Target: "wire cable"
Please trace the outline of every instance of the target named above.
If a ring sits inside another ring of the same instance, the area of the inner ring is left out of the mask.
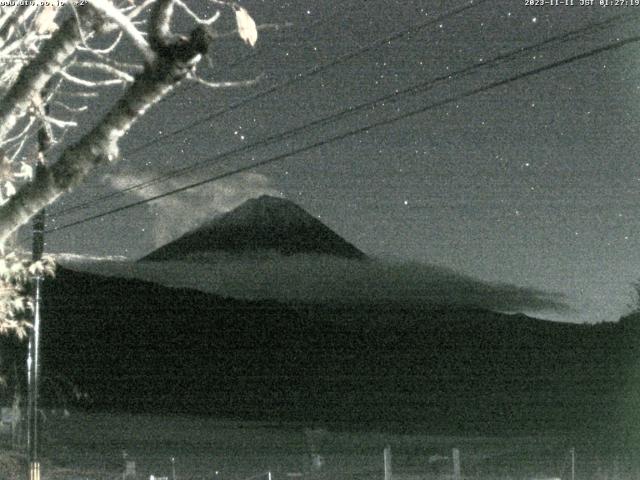
[[[344,117],[381,103],[392,101],[403,95],[425,92],[439,83],[452,80],[470,75],[481,69],[499,65],[506,61],[517,60],[519,56],[577,38],[583,35],[599,30],[624,17],[627,22],[634,19],[626,15],[621,15],[569,32],[558,35],[536,44],[524,47],[517,48],[488,60],[475,63],[462,69],[439,76],[429,80],[359,104],[351,106],[337,112],[292,129],[272,135],[248,144],[227,151],[210,158],[166,172],[148,180],[64,209],[51,215],[58,218],[79,210],[83,210],[112,198],[117,197],[129,192],[146,188],[166,180],[172,179],[211,165],[216,164],[234,155],[285,140],[310,129],[340,120]]]
[[[360,134],[379,127],[389,125],[463,99],[483,93],[535,75],[594,56],[635,43],[640,42],[640,36],[634,36],[626,39],[621,40],[527,71],[510,76],[505,79],[492,82],[486,85],[469,90],[461,94],[429,104],[394,117],[378,121],[365,126],[359,127],[287,152],[201,180],[154,196],[131,203],[57,227],[46,230],[46,234],[63,230],[139,206],[237,174],[274,163],[298,154]]]
[[[313,67],[304,72],[298,74],[257,93],[244,98],[212,113],[198,120],[191,122],[184,126],[143,143],[130,150],[127,155],[134,154],[160,142],[191,129],[196,126],[233,111],[270,94],[316,75],[323,71],[352,59],[376,48],[415,32],[476,7],[489,0],[471,0],[462,6],[449,10],[435,18],[393,33],[355,50],[339,56],[328,62]]]

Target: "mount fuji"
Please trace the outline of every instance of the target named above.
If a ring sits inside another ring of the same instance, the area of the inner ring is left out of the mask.
[[[325,255],[346,259],[363,260],[367,258],[365,254],[296,204],[288,200],[266,195],[251,199],[229,212],[214,218],[194,230],[159,248],[140,260],[145,261],[186,260],[213,253],[242,254],[256,254],[273,252],[288,256],[298,254],[308,254]]]

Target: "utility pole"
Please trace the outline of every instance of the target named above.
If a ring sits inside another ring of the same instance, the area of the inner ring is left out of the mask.
[[[460,456],[460,452],[458,448],[453,448],[452,452],[453,466],[453,479],[456,480],[460,480],[461,478]]]
[[[33,326],[29,338],[27,365],[28,373],[27,377],[28,385],[27,438],[27,454],[29,467],[28,480],[40,480],[40,465],[38,457],[38,407],[40,375],[40,330],[41,318],[42,290],[43,276],[38,273],[32,278],[32,285],[34,298],[33,303]],[[32,261],[36,262],[42,259],[44,248],[45,212],[43,208],[34,217],[32,223],[33,231],[32,254]],[[51,137],[44,122],[38,132],[38,156],[36,168],[34,174],[34,178],[38,178],[41,174],[45,164],[45,155],[51,144]],[[45,113],[49,112],[46,104],[43,108]]]
[[[383,451],[384,467],[384,480],[392,480],[393,475],[392,474],[392,459],[391,446],[386,446]]]
[[[27,362],[28,366],[28,408],[27,417],[28,421],[27,442],[29,469],[29,475],[28,480],[40,480],[40,466],[38,458],[38,405],[40,374],[40,361],[39,357],[42,291],[42,285],[43,279],[41,274],[36,274],[32,281],[34,295],[33,306],[33,328],[29,339],[28,356]],[[33,261],[39,261],[42,257],[44,246],[44,233],[45,211],[41,210],[33,219]]]
[[[575,480],[575,449],[573,446],[571,449],[571,480]]]

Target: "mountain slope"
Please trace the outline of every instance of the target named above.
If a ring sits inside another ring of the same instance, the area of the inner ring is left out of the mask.
[[[294,203],[284,199],[264,195],[258,198],[249,200],[230,212],[213,219],[195,230],[154,251],[142,259],[143,261],[182,260],[209,253],[257,253],[274,251],[284,255],[303,254],[320,254],[352,259],[365,259],[364,254]]]
[[[373,320],[363,310],[313,305],[286,305],[270,301],[241,301],[184,289],[172,289],[140,281],[104,277],[60,269],[56,279],[46,281],[42,340],[43,371],[66,377],[90,392],[94,408],[199,413],[240,418],[293,419],[304,421],[339,421],[351,423],[427,425],[431,431],[455,432],[552,431],[612,426],[616,402],[632,360],[637,354],[637,335],[622,344],[625,333],[616,325],[590,326],[563,324],[469,309],[372,308]]]

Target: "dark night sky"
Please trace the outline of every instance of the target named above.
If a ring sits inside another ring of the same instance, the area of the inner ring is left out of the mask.
[[[228,210],[246,198],[263,192],[281,194],[301,205],[369,255],[443,265],[488,281],[505,282],[565,293],[576,312],[561,318],[576,321],[615,320],[630,299],[629,283],[638,277],[640,224],[636,214],[640,180],[637,133],[640,126],[640,44],[635,43],[544,72],[308,152],[207,186],[49,235],[49,251],[136,258],[221,211]],[[209,80],[242,79],[264,74],[259,85],[242,89],[212,90],[199,86],[182,86],[178,94],[152,109],[122,142],[123,161],[115,167],[105,168],[88,183],[50,208],[51,213],[166,171],[306,123],[342,109],[527,45],[619,15],[620,20],[588,35],[481,70],[465,78],[452,80],[426,92],[405,96],[268,148],[260,148],[137,193],[130,193],[53,220],[56,226],[221,172],[278,154],[354,127],[385,118],[636,34],[640,7],[526,6],[524,0],[490,1],[363,54],[133,154],[126,154],[133,148],[254,93],[381,38],[459,6],[465,2],[366,0],[328,1],[253,1],[241,2],[259,23],[292,23],[289,29],[262,32],[254,56],[231,67],[251,51],[234,37],[214,44],[211,67],[202,72]]]

